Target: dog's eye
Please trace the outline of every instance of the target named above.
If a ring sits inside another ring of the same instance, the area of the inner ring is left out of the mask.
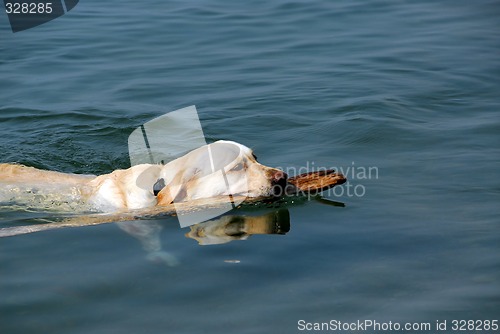
[[[253,153],[252,154],[253,158],[256,160],[257,160],[257,156]]]
[[[232,168],[233,171],[239,171],[244,169],[244,164],[242,163],[237,164],[235,167]]]

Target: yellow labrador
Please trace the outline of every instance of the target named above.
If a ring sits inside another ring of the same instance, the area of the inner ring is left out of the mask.
[[[273,196],[275,192],[286,185],[287,175],[280,170],[259,164],[251,149],[238,143],[230,141],[218,141],[196,149],[164,165],[148,164],[140,164],[124,170],[118,170],[101,176],[71,174],[42,170],[17,164],[0,164],[0,203],[22,203],[32,207],[41,207],[50,209],[67,210],[111,212],[132,209],[139,209],[198,199],[224,195],[241,195],[250,197]]]

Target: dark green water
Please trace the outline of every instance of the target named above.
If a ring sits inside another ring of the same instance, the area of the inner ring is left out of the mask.
[[[207,140],[232,139],[253,148],[263,164],[285,168],[309,166],[377,168],[371,178],[348,174],[349,183],[327,198],[344,203],[345,207],[330,206],[316,201],[289,204],[290,230],[286,235],[260,235],[219,245],[199,246],[173,219],[143,222],[163,226],[160,237],[164,249],[177,257],[179,264],[173,268],[149,261],[139,242],[113,224],[54,230],[0,239],[0,333],[296,333],[300,319],[310,322],[373,320],[381,322],[430,322],[447,320],[450,333],[452,320],[500,320],[500,237],[498,168],[500,160],[500,4],[495,1],[270,1],[86,1],[63,17],[33,29],[12,35],[6,15],[0,15],[0,162],[17,162],[50,170],[99,174],[130,166],[126,139],[136,127],[169,111],[196,104]],[[0,209],[0,228],[36,224],[39,217],[53,218],[54,213],[8,208]],[[239,214],[264,215],[274,209],[256,208]]]

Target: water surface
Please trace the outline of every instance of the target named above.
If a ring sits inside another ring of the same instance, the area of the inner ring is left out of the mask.
[[[172,219],[147,220],[144,224],[158,224],[163,249],[176,257],[179,264],[173,268],[150,261],[140,242],[114,224],[53,230],[0,239],[0,329],[2,333],[131,333],[295,333],[299,319],[314,322],[370,320],[400,322],[430,322],[458,319],[498,319],[500,307],[499,164],[500,51],[498,18],[500,6],[494,1],[376,1],[372,2],[275,0],[232,3],[225,1],[87,1],[80,2],[69,14],[32,30],[11,34],[6,16],[0,19],[0,142],[1,162],[17,162],[41,168],[73,173],[100,174],[130,166],[126,139],[136,127],[169,111],[196,104],[207,140],[232,139],[253,148],[262,164],[287,168],[305,166],[351,168],[377,167],[377,176],[348,175],[350,183],[324,197],[346,204],[343,208],[314,201],[289,204],[290,230],[284,235],[257,235],[223,244],[200,246]],[[0,227],[40,224],[40,218],[52,219],[57,214],[10,207],[0,210]],[[260,207],[238,211],[239,215],[263,216],[279,209]]]

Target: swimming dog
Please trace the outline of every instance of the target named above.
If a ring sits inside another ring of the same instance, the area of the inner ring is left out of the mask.
[[[0,164],[0,203],[21,203],[31,207],[69,211],[86,211],[111,212],[140,209],[205,198],[227,195],[242,195],[248,197],[265,197],[274,196],[287,184],[287,174],[278,169],[265,166],[259,163],[251,149],[241,144],[231,141],[219,141],[203,146],[165,164],[141,164],[100,176],[73,174],[42,170],[18,164]]]

